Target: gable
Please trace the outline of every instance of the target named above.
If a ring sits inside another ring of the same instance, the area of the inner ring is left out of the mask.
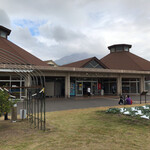
[[[85,68],[104,68],[104,67],[100,65],[97,61],[93,60],[91,60],[91,61],[87,63],[84,67]]]

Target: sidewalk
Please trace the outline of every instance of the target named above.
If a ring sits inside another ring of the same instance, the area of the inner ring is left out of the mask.
[[[79,109],[86,108],[99,107],[103,107],[108,106],[106,107],[113,106],[118,106],[119,98],[119,96],[91,96],[89,97],[80,97],[62,98],[46,98],[46,112],[59,111],[64,110]],[[133,104],[140,104],[140,96],[131,96],[132,101],[133,99]],[[18,113],[21,108],[23,108],[22,102],[19,102],[18,105]],[[145,102],[145,97],[142,97],[142,104],[146,103]],[[150,96],[147,96],[147,103],[149,102],[150,104]]]

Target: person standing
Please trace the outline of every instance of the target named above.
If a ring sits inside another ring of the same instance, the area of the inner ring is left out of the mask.
[[[112,92],[114,96],[115,93],[115,86],[113,85],[112,88]]]
[[[91,88],[89,86],[87,89],[88,96],[92,95],[91,94]]]

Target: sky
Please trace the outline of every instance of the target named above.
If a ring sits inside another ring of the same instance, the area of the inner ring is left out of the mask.
[[[101,58],[108,54],[109,54],[108,46],[115,44],[132,44],[131,52],[150,61],[150,10],[150,1],[146,0],[35,0],[0,0],[0,24],[8,28],[12,31],[9,37],[9,40],[31,53],[37,57],[43,60],[56,60],[62,57],[76,53],[87,53],[92,56],[97,56],[95,57]]]

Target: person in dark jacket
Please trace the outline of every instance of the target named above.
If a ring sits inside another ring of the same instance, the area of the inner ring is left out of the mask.
[[[124,100],[122,95],[121,94],[120,99],[118,103],[119,105],[124,104]]]

